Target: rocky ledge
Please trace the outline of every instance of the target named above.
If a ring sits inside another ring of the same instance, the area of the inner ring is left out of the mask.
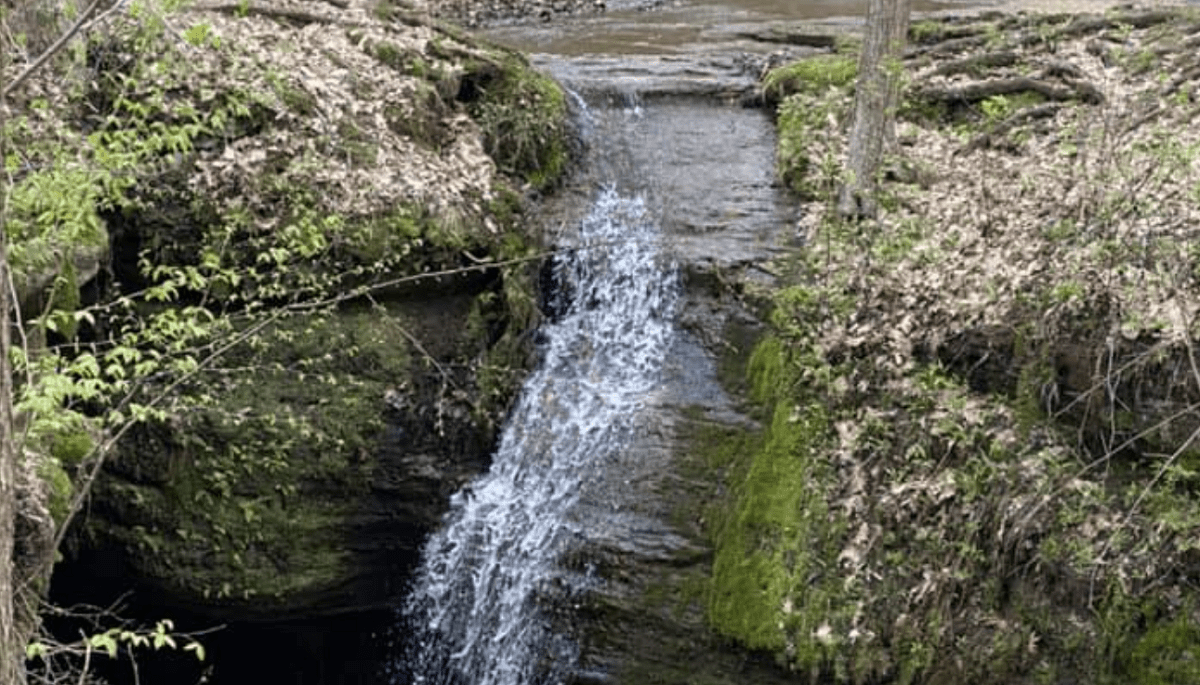
[[[154,349],[163,371],[144,374],[133,396],[161,398],[121,440],[92,487],[90,505],[73,530],[66,559],[72,576],[111,583],[160,615],[188,615],[212,621],[307,618],[391,606],[426,531],[437,523],[450,493],[486,464],[497,427],[529,364],[538,312],[539,235],[524,213],[525,195],[553,186],[567,167],[572,143],[563,93],[515,53],[481,43],[458,30],[395,6],[370,3],[199,3],[174,14],[105,15],[67,69],[88,70],[81,82],[36,76],[9,97],[24,122],[14,142],[25,155],[16,190],[61,183],[95,231],[89,269],[70,269],[70,298],[53,299],[50,307],[85,306],[101,314],[49,333],[48,344],[100,349],[122,332],[180,320],[218,321],[192,338],[200,363],[175,364],[181,349]],[[53,464],[60,498],[90,472],[89,445],[109,407],[78,407],[86,429],[56,441]],[[167,287],[171,304],[137,300],[145,291]],[[88,159],[78,173],[57,171],[51,160]],[[45,207],[16,203],[13,212],[39,218]]]

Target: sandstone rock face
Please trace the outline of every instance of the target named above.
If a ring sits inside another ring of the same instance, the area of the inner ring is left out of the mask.
[[[302,331],[299,346],[278,339],[220,393],[214,406],[138,429],[98,483],[87,527],[88,547],[102,550],[107,562],[96,571],[150,590],[161,605],[224,620],[295,618],[382,608],[393,605],[406,571],[414,562],[424,537],[438,522],[450,494],[486,465],[498,415],[478,411],[473,378],[461,371],[474,357],[463,352],[485,346],[463,325],[476,299],[495,285],[482,280],[459,293],[432,295],[425,301],[389,303],[383,310],[359,314],[341,313]],[[399,331],[432,334],[428,357],[407,359]],[[333,363],[270,371],[288,359],[314,359],[334,359]],[[458,369],[448,379],[422,366],[434,364]]]
[[[186,45],[147,25],[112,18],[88,49],[97,75],[80,94],[49,82],[29,86],[62,107],[62,126],[95,131],[96,146],[120,140],[139,151],[123,170],[122,203],[96,204],[111,256],[78,270],[101,303],[158,283],[154,266],[237,275],[195,291],[181,281],[180,306],[204,308],[224,326],[197,346],[215,353],[174,386],[164,373],[145,380],[144,393],[170,392],[158,412],[125,434],[94,486],[88,511],[74,531],[63,576],[132,592],[131,604],[206,622],[307,620],[356,612],[384,611],[396,602],[425,534],[439,522],[449,496],[486,465],[498,425],[533,358],[533,335],[538,319],[538,234],[524,213],[523,193],[552,187],[565,170],[572,144],[563,93],[517,54],[479,43],[456,30],[394,8],[277,2],[269,6],[196,8],[175,18],[190,28]],[[163,310],[150,305],[84,331],[83,341]],[[152,131],[173,142],[145,144]]]

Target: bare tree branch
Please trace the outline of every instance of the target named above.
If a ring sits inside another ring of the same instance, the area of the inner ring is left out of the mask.
[[[91,16],[99,6],[102,0],[92,0],[91,4],[86,8],[74,25],[73,25],[36,59],[31,63],[16,77],[3,87],[2,94],[6,97],[18,86],[27,79],[65,46],[68,41],[86,24]]]

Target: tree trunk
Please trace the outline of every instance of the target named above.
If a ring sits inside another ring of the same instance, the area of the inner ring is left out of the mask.
[[[25,682],[25,648],[23,631],[18,628],[16,607],[18,594],[14,576],[15,535],[17,507],[17,462],[19,453],[14,408],[13,370],[11,360],[14,291],[8,262],[7,225],[8,177],[0,171],[0,685],[20,685]],[[8,139],[4,131],[7,124],[7,97],[0,91],[0,164],[7,158]],[[0,45],[0,75],[8,71],[9,45]]]
[[[15,527],[17,447],[13,408],[13,378],[10,353],[12,316],[11,283],[8,267],[6,216],[7,187],[0,187],[0,685],[15,685],[23,681],[24,657],[24,645],[19,644],[19,632],[16,628],[14,610],[16,591],[13,580],[13,560]],[[3,112],[6,104],[0,95],[0,131],[4,127]],[[5,159],[4,135],[0,132],[0,160]]]
[[[864,39],[860,61],[847,163],[847,176],[839,192],[838,211],[842,217],[853,219],[872,217],[876,214],[875,188],[885,145],[894,140],[894,114],[899,98],[902,57],[907,35],[910,11],[910,0],[870,0]]]

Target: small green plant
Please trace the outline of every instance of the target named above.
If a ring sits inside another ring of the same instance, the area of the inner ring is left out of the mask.
[[[841,88],[852,85],[857,75],[857,62],[854,58],[844,55],[835,54],[814,56],[771,70],[764,79],[762,88],[768,100],[778,102],[795,93],[803,93],[820,94],[829,88]]]
[[[989,123],[996,123],[1006,117],[1011,112],[1012,106],[1008,98],[1004,95],[995,95],[981,102],[980,107],[985,119]]]
[[[1057,303],[1066,303],[1083,297],[1085,293],[1084,286],[1080,283],[1073,281],[1066,281],[1056,284],[1052,289],[1050,295],[1053,301]]]
[[[206,23],[200,23],[192,26],[185,30],[183,35],[186,41],[194,47],[201,47],[209,45],[215,48],[220,48],[220,40],[212,32],[210,25]]]
[[[1043,97],[1033,92],[1023,92],[1012,95],[994,95],[980,102],[980,111],[983,116],[986,125],[993,126],[1001,122],[1023,109],[1039,104],[1044,101]]]
[[[77,670],[85,674],[94,656],[102,655],[111,660],[127,658],[136,665],[138,654],[148,650],[154,651],[175,650],[190,654],[202,663],[206,658],[205,646],[197,639],[198,633],[179,633],[170,619],[163,619],[156,622],[152,629],[138,629],[122,625],[83,635],[78,641],[65,643],[45,637],[29,642],[25,647],[25,657],[29,662],[45,664],[48,673],[68,673]],[[104,611],[90,617],[94,623],[111,623],[114,619]],[[82,669],[77,663],[82,660]]]
[[[918,44],[930,42],[935,42],[944,32],[942,22],[935,20],[925,20],[914,22],[909,29],[909,39],[914,43]]]
[[[482,128],[485,148],[503,172],[523,179],[535,188],[546,188],[559,181],[567,168],[570,152],[567,136],[568,115],[565,93],[553,80],[533,70],[523,58],[513,54],[504,59],[502,65],[480,65],[480,71],[463,75],[467,90],[472,91],[466,107]]]

